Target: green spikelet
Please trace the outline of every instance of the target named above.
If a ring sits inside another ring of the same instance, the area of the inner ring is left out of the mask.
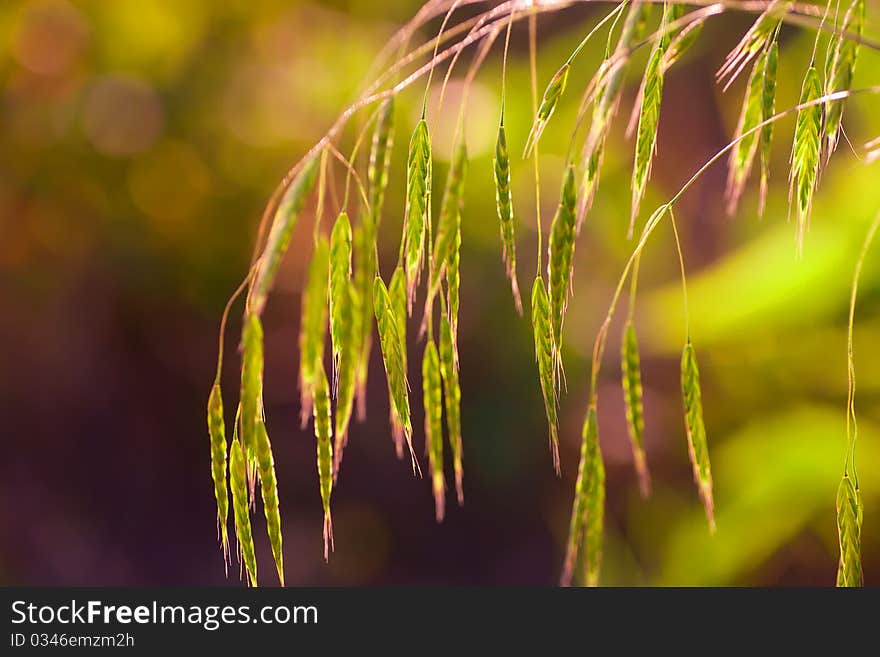
[[[299,382],[301,402],[301,426],[305,427],[311,415],[317,367],[322,363],[328,322],[329,245],[325,237],[318,237],[308,270],[306,286],[302,299],[300,332],[299,339],[300,355]]]
[[[814,193],[818,176],[820,159],[820,139],[822,123],[822,106],[817,104],[802,109],[798,112],[791,161],[791,185],[790,196],[795,206],[797,219],[798,249],[802,248],[804,236],[808,227]],[[811,66],[808,70],[803,82],[799,105],[813,101],[819,98],[822,92],[819,77],[815,67]]]
[[[331,234],[330,247],[329,283],[330,289],[330,329],[333,353],[334,373],[334,392],[336,387],[340,357],[346,342],[350,340],[353,317],[353,305],[350,298],[351,257],[352,249],[352,231],[348,215],[344,212],[338,216]]]
[[[387,289],[381,278],[377,277],[374,284],[374,308],[385,370],[389,389],[391,412],[402,429],[411,454],[414,472],[418,466],[411,442],[412,432],[405,358],[405,350],[401,349],[402,341],[399,334],[398,319]]]
[[[664,76],[665,70],[663,64],[670,37],[668,33],[659,38],[651,53],[642,84],[642,90],[632,183],[632,209],[629,233],[631,237],[635,222],[651,171],[654,155],[656,151],[657,137],[664,84]],[[671,20],[670,5],[666,5],[660,29],[665,29]]]
[[[689,24],[676,35],[671,41],[668,48],[665,53],[662,66],[664,72],[669,70],[675,63],[679,61],[694,44],[698,39],[702,32],[705,23],[705,19],[699,19]]]
[[[372,228],[377,228],[380,223],[386,188],[388,183],[394,139],[394,129],[395,101],[393,95],[384,101],[380,107],[377,122],[374,130],[368,168],[368,184],[370,204],[372,213]]]
[[[840,552],[840,557],[837,578],[837,587],[861,587],[863,583],[863,577],[861,561],[861,545],[862,505],[861,494],[857,486],[849,476],[845,474],[838,489],[836,502]]]
[[[353,242],[355,261],[355,276],[354,283],[358,298],[357,329],[357,360],[355,382],[359,421],[363,421],[366,416],[366,388],[372,344],[373,312],[372,293],[377,267],[375,261],[376,244],[367,235],[366,221],[354,229]]]
[[[559,476],[560,468],[558,442],[557,388],[555,378],[555,367],[556,357],[550,317],[550,309],[549,300],[543,279],[539,274],[534,282],[531,299],[532,307],[532,322],[539,376],[549,428],[550,436],[550,445],[554,467]]]
[[[499,219],[502,245],[502,254],[517,310],[522,315],[522,304],[516,270],[516,244],[511,187],[511,169],[505,127],[503,122],[499,127],[494,160],[494,174],[496,194],[496,206]]]
[[[605,481],[604,463],[598,438],[598,431],[596,427],[591,428],[586,426],[583,433],[584,438],[587,443],[587,451],[586,470],[588,474],[586,490],[586,517],[584,521],[584,534],[583,557],[585,582],[588,587],[594,587],[598,585],[601,563],[604,525]],[[586,424],[589,425],[589,417]]]
[[[233,512],[240,555],[248,576],[248,580],[251,586],[257,586],[257,568],[249,511],[247,472],[247,465],[242,447],[238,439],[234,436],[230,452],[230,479],[233,502]]]
[[[844,33],[848,32],[861,38],[864,27],[866,8],[865,0],[853,0],[846,11],[841,27],[842,33],[835,35],[829,45],[826,61],[825,78],[825,95],[851,89],[860,43]],[[841,127],[845,104],[844,99],[827,102],[825,109],[825,122],[823,136],[826,157],[830,157],[836,148]]]
[[[567,61],[556,73],[546,88],[534,122],[527,140],[524,156],[529,157],[539,140],[546,126],[553,114],[566,87],[570,72],[570,65]]]
[[[762,51],[770,40],[775,38],[783,15],[788,11],[789,0],[772,0],[741,40],[727,56],[724,63],[717,73],[717,77],[719,81],[727,78],[725,90],[729,87],[746,65]]]
[[[399,344],[399,350],[402,360],[404,372],[408,372],[407,329],[407,295],[405,271],[399,266],[393,273],[389,289],[389,297],[394,316],[397,337]],[[394,441],[398,458],[403,458],[406,435],[405,428],[392,404],[390,411],[390,421],[392,429],[392,437]]]
[[[450,169],[442,201],[431,260],[428,295],[426,300],[424,317],[422,325],[422,333],[426,329],[431,309],[441,284],[442,277],[451,254],[455,246],[460,221],[459,216],[464,202],[465,181],[468,165],[468,158],[466,144],[462,140],[456,149]]]
[[[597,585],[601,559],[604,507],[604,466],[599,442],[597,416],[595,405],[591,404],[588,410],[583,427],[581,449],[564,564],[560,582],[562,586],[569,586],[572,582],[578,557],[581,552],[587,584],[593,586]]]
[[[432,181],[432,161],[430,137],[427,123],[423,118],[417,125],[410,143],[408,161],[407,198],[405,217],[405,243],[404,248],[406,268],[408,314],[411,314],[412,304],[424,263],[425,239],[430,220],[430,200]]]
[[[761,139],[761,131],[752,132],[764,119],[766,80],[770,50],[765,50],[756,58],[749,80],[735,136],[739,140],[732,149],[730,154],[726,192],[728,209],[729,214],[734,213],[746,183],[751,172]]]
[[[314,431],[317,443],[317,463],[319,479],[319,486],[324,515],[323,532],[325,561],[329,559],[329,554],[333,547],[333,532],[331,510],[331,497],[333,485],[333,449],[332,444],[333,432],[330,401],[330,389],[323,363],[319,363],[316,372],[314,413]]]
[[[621,366],[623,391],[628,429],[632,447],[635,467],[639,479],[640,489],[643,497],[649,496],[651,486],[644,446],[644,425],[643,394],[641,378],[640,359],[637,337],[634,325],[631,321],[626,324],[622,343]]]
[[[551,226],[548,251],[549,300],[554,352],[557,358],[557,366],[561,368],[561,353],[563,321],[572,279],[576,232],[576,189],[573,165],[568,165],[562,188],[560,204]]]
[[[451,325],[447,317],[441,317],[440,324],[440,337],[439,350],[448,437],[453,458],[454,471],[458,504],[462,505],[464,501],[463,486],[463,454],[460,405],[461,401],[461,394],[458,369],[456,363],[455,349]]]
[[[447,286],[447,311],[453,334],[453,344],[456,350],[456,361],[457,359],[457,343],[460,300],[460,262],[461,240],[461,217],[460,212],[456,217],[455,238],[452,248],[448,254],[445,274]]]
[[[208,425],[211,448],[211,470],[217,508],[217,520],[224,560],[228,557],[229,551],[227,530],[228,516],[227,463],[227,446],[222,395],[220,384],[215,382],[210,394],[208,404]]]
[[[685,420],[689,451],[694,473],[694,477],[704,504],[710,528],[714,533],[715,525],[714,516],[713,487],[707,439],[703,416],[700,380],[695,351],[689,340],[683,351],[681,366],[682,376],[682,389],[685,413]]]
[[[269,292],[273,284],[282,260],[288,248],[293,230],[315,183],[320,158],[313,157],[304,164],[300,172],[287,189],[276,211],[259,266],[255,275],[250,301],[250,307],[257,315],[261,314]]]
[[[617,63],[613,69],[609,71],[597,92],[597,99],[594,104],[593,114],[583,153],[584,172],[577,217],[577,227],[578,233],[590,207],[598,185],[598,177],[604,153],[604,147],[610,125],[618,106],[633,46],[638,42],[640,27],[650,9],[650,3],[640,1],[632,3],[626,17],[615,51]]]
[[[443,521],[445,513],[445,483],[443,457],[442,402],[442,388],[439,355],[434,341],[429,338],[425,349],[422,366],[423,399],[425,414],[425,431],[435,505],[436,519],[438,523]]]
[[[338,475],[344,449],[347,445],[349,426],[353,410],[358,364],[357,337],[360,332],[360,328],[357,322],[359,315],[357,311],[360,305],[358,294],[353,281],[348,281],[348,296],[352,310],[348,328],[351,337],[343,340],[339,361],[337,387],[335,426],[334,467],[334,480]]]
[[[777,77],[779,48],[776,39],[768,47],[764,78],[763,100],[762,121],[766,121],[775,115],[776,83]],[[761,174],[759,204],[759,216],[763,215],[768,191],[773,129],[773,124],[769,123],[761,129],[760,142],[761,164]]]
[[[257,424],[256,435],[256,457],[261,489],[264,511],[267,523],[268,534],[280,584],[284,587],[284,576],[281,523],[274,460],[270,440],[264,423],[261,419]]]
[[[243,345],[241,380],[241,433],[242,445],[247,463],[252,464],[254,460],[257,424],[262,418],[262,394],[264,359],[263,346],[263,331],[260,319],[256,313],[250,312],[245,317],[242,339]]]

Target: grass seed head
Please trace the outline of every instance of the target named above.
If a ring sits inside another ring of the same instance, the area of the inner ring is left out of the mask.
[[[790,198],[794,202],[797,219],[798,249],[802,248],[804,236],[809,224],[814,192],[819,174],[822,120],[822,105],[817,104],[803,108],[798,112],[791,158],[791,170],[790,179],[791,183]],[[809,67],[803,82],[799,105],[813,101],[821,97],[822,91],[819,76],[814,66]]]
[[[253,464],[256,439],[257,424],[262,418],[262,394],[264,361],[263,342],[263,330],[259,316],[253,312],[246,314],[242,337],[243,345],[241,380],[241,438],[245,456],[248,464]]]
[[[585,489],[585,516],[584,520],[583,557],[585,582],[588,587],[598,586],[601,563],[604,527],[605,479],[604,462],[600,447],[597,426],[594,413],[592,419],[588,417],[583,430],[583,439],[586,445],[586,457],[585,470],[587,475]]]
[[[637,134],[632,186],[632,210],[629,234],[632,235],[634,225],[650,174],[653,160],[656,150],[657,137],[664,84],[664,71],[662,64],[665,50],[663,44],[664,39],[660,38],[652,52],[644,75],[642,99]]]
[[[351,328],[353,320],[353,309],[349,293],[350,289],[352,242],[352,231],[350,222],[346,213],[342,212],[338,217],[332,230],[330,244],[329,284],[330,288],[330,322],[334,369],[334,391],[338,375],[339,360],[345,343],[351,339]]]
[[[384,365],[389,388],[391,412],[402,428],[412,459],[414,472],[416,471],[417,463],[412,444],[412,431],[405,357],[405,350],[399,333],[397,313],[382,278],[376,277],[373,294],[374,308]]]
[[[233,502],[233,512],[239,549],[241,560],[245,566],[250,586],[257,586],[257,567],[249,511],[247,472],[247,465],[242,447],[238,439],[234,438],[232,442],[230,453],[230,480]]]
[[[735,211],[753,165],[762,136],[760,131],[751,132],[764,121],[765,95],[767,84],[767,73],[770,49],[763,51],[756,60],[749,78],[735,136],[739,140],[730,153],[726,192],[728,213],[732,215]]]
[[[293,230],[316,181],[320,158],[312,157],[303,166],[286,191],[276,211],[254,280],[250,306],[256,314],[261,314],[269,292],[273,284],[282,260],[289,245]]]
[[[706,431],[704,424],[700,380],[695,351],[689,340],[683,351],[681,366],[682,378],[682,389],[684,404],[686,430],[690,457],[696,483],[704,504],[711,531],[715,530],[713,494],[713,486]]]
[[[844,475],[838,489],[836,502],[839,539],[840,555],[837,578],[837,587],[861,587],[863,583],[863,577],[861,559],[861,542],[862,506],[861,493],[849,475]]]
[[[333,432],[330,398],[330,386],[325,372],[323,363],[319,363],[316,374],[314,413],[314,429],[317,445],[317,463],[319,479],[319,486],[324,516],[323,532],[325,561],[329,559],[329,554],[333,547],[333,535],[331,509],[331,497],[333,485],[333,448],[332,444]]]
[[[511,168],[505,126],[500,124],[496,145],[494,161],[494,173],[496,196],[496,206],[499,219],[502,247],[502,254],[518,313],[522,315],[522,304],[516,270],[516,241],[511,186]]]
[[[548,252],[549,300],[555,353],[557,357],[557,363],[561,368],[561,339],[564,316],[568,301],[573,272],[573,261],[576,237],[576,189],[573,165],[568,165],[564,179],[559,206],[550,229]]]
[[[346,281],[349,288],[347,295],[350,309],[348,313],[351,317],[346,321],[347,327],[347,333],[343,338],[337,370],[337,393],[336,400],[334,462],[334,478],[338,477],[344,448],[347,444],[349,426],[353,410],[357,372],[359,364],[357,339],[361,329],[358,324],[360,300],[353,281]]]
[[[442,393],[442,386],[439,355],[434,340],[428,339],[423,357],[422,370],[423,398],[425,417],[425,432],[435,505],[436,519],[438,523],[443,521],[445,513],[445,482],[443,456]]]
[[[853,0],[845,13],[841,27],[842,32],[834,36],[829,44],[825,70],[826,94],[847,90],[851,88],[860,45],[859,41],[846,34],[850,34],[861,38],[864,28],[866,5],[865,0]],[[826,158],[830,156],[836,148],[840,133],[845,103],[844,99],[827,102],[825,109],[825,120],[823,136]]]
[[[316,241],[314,250],[308,271],[305,290],[302,298],[301,321],[299,340],[300,354],[299,382],[301,401],[301,423],[304,428],[311,414],[317,367],[322,367],[328,320],[329,276],[329,244],[323,236]]]
[[[264,423],[261,419],[257,424],[256,437],[256,457],[261,489],[264,512],[266,518],[268,534],[280,584],[284,586],[284,575],[282,541],[281,521],[274,460],[270,440]]]
[[[456,148],[444,191],[432,253],[428,293],[426,300],[422,331],[426,329],[431,309],[441,284],[443,274],[447,266],[451,253],[455,247],[460,221],[459,217],[464,201],[465,181],[468,165],[468,158],[466,144],[462,141]]]
[[[381,221],[381,217],[385,193],[388,184],[394,138],[395,99],[391,96],[382,102],[373,135],[367,178],[372,216],[372,225],[377,228]]]
[[[408,161],[407,198],[405,217],[405,255],[408,309],[410,315],[415,292],[420,279],[425,259],[425,238],[430,221],[430,203],[432,180],[432,165],[431,142],[427,123],[423,118],[417,125],[410,143]]]
[[[229,553],[227,527],[228,517],[227,462],[227,444],[225,430],[224,412],[221,387],[218,382],[212,388],[208,403],[208,425],[211,449],[211,470],[217,508],[217,520],[224,560],[226,560]]]
[[[461,420],[461,395],[459,375],[456,359],[456,352],[452,330],[448,317],[441,317],[439,351],[448,437],[453,458],[454,471],[458,503],[462,505],[464,501],[463,486],[463,454]]]
[[[556,73],[546,88],[534,122],[527,140],[525,151],[525,157],[529,157],[537,144],[556,108],[560,99],[566,88],[571,66],[567,61]]]
[[[640,365],[640,358],[636,332],[633,324],[630,320],[625,327],[623,338],[621,360],[622,381],[628,431],[632,447],[635,466],[639,481],[641,492],[644,498],[650,495],[650,475],[648,469],[644,446],[644,425],[643,394]]]
[[[533,285],[531,300],[532,306],[532,323],[539,377],[549,429],[550,446],[554,467],[558,475],[561,471],[559,458],[558,435],[558,423],[556,373],[556,356],[550,316],[550,309],[549,300],[543,279],[539,274]]]
[[[774,39],[770,44],[767,52],[764,75],[762,121],[768,121],[775,115],[776,99],[776,85],[778,65],[778,55],[779,51],[778,42]],[[759,215],[763,215],[768,191],[770,163],[772,146],[773,124],[769,123],[761,129],[760,140],[761,166],[761,174],[759,204]]]

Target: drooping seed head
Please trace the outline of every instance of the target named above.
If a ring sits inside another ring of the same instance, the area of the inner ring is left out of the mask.
[[[419,282],[425,259],[425,238],[430,220],[430,200],[432,181],[432,165],[431,142],[427,123],[423,118],[417,125],[410,143],[408,161],[407,197],[404,234],[408,308],[408,313],[411,313],[415,290]]]
[[[556,73],[548,85],[545,91],[527,141],[525,152],[525,157],[529,157],[537,144],[556,108],[561,97],[565,90],[570,72],[570,65],[567,61]]]
[[[705,508],[711,531],[715,530],[713,494],[713,485],[706,432],[703,415],[700,380],[695,351],[689,340],[683,351],[681,366],[682,378],[682,390],[685,413],[685,421],[689,452],[696,483]]]
[[[244,453],[248,463],[253,463],[256,438],[257,422],[262,419],[262,394],[264,361],[263,346],[263,331],[261,322],[256,312],[246,314],[242,337],[243,348],[242,353],[241,386],[241,436]]]
[[[208,425],[211,449],[211,470],[217,508],[217,519],[224,559],[226,561],[229,553],[227,529],[228,517],[227,464],[227,446],[221,385],[217,382],[212,388],[208,403]]]
[[[556,375],[556,356],[551,325],[549,300],[544,282],[541,276],[537,276],[533,286],[531,299],[532,307],[532,323],[540,385],[549,427],[550,445],[555,470],[559,475],[560,469],[558,446],[558,423]]]
[[[257,586],[257,567],[249,511],[247,472],[247,465],[243,449],[238,439],[234,437],[230,451],[230,464],[229,468],[233,505],[233,510],[240,557],[245,567],[250,585]]]
[[[311,416],[316,370],[323,360],[328,320],[329,276],[329,244],[323,236],[317,239],[308,271],[306,285],[302,300],[300,335],[299,339],[300,353],[299,381],[301,401],[301,424],[304,428]]]
[[[500,124],[496,145],[494,161],[494,174],[496,194],[496,206],[499,219],[502,248],[502,254],[518,313],[522,315],[522,305],[516,270],[516,240],[511,185],[511,169],[505,127]]]
[[[324,368],[323,363],[319,363],[316,373],[314,408],[314,429],[317,445],[317,463],[319,478],[319,487],[324,515],[323,535],[324,539],[324,555],[325,561],[329,559],[329,554],[333,547],[333,535],[331,510],[330,506],[333,483],[333,452],[332,441],[333,433],[330,398],[330,386]]]
[[[576,190],[573,165],[568,165],[562,187],[560,204],[551,226],[548,253],[549,303],[555,354],[561,359],[562,328],[573,272],[573,263],[576,235]],[[557,364],[561,367],[561,360]]]
[[[626,324],[622,343],[621,366],[623,390],[627,423],[633,454],[635,467],[638,475],[641,491],[644,498],[650,494],[650,479],[644,447],[644,422],[643,399],[639,351],[635,327],[631,321]]]
[[[316,181],[320,157],[313,157],[303,165],[300,172],[287,189],[275,213],[268,236],[253,283],[250,305],[256,315],[261,314],[271,287],[290,242],[293,230]]]
[[[848,475],[844,475],[838,489],[836,500],[840,555],[837,577],[837,587],[861,587],[863,583],[861,552],[862,505],[861,494],[854,482]]]
[[[271,445],[264,422],[260,419],[257,424],[255,449],[264,511],[267,523],[268,534],[280,584],[284,586],[284,576],[281,521],[274,461]]]
[[[442,396],[442,387],[439,357],[435,343],[429,338],[423,355],[422,371],[423,399],[425,414],[425,432],[435,504],[436,520],[442,523],[445,512],[445,483],[443,457]]]
[[[812,208],[813,197],[819,173],[822,123],[822,106],[817,104],[803,108],[798,112],[791,158],[790,191],[790,199],[794,205],[797,218],[798,248],[802,248],[803,240],[807,229]],[[799,106],[819,99],[822,93],[820,80],[815,67],[811,66],[808,70],[803,82]]]

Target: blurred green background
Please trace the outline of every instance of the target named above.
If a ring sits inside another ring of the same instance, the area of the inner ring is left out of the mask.
[[[32,0],[0,4],[0,410],[3,456],[0,460],[0,584],[179,585],[227,583],[217,545],[204,406],[213,376],[219,313],[246,270],[260,213],[275,185],[354,97],[380,48],[421,3],[411,0],[308,2],[289,0]],[[793,119],[776,129],[771,193],[765,219],[756,218],[756,185],[750,187],[735,218],[723,211],[724,166],[713,167],[677,208],[689,278],[693,341],[700,357],[716,495],[718,533],[710,537],[687,463],[677,364],[684,336],[678,265],[670,229],[663,225],[647,245],[636,319],[643,351],[648,456],[654,480],[654,497],[641,501],[633,472],[619,381],[619,323],[615,323],[600,384],[600,432],[608,470],[604,585],[828,585],[834,582],[838,554],[834,504],[845,448],[846,316],[853,265],[869,222],[880,208],[877,164],[865,165],[844,142],[822,179],[803,257],[796,257],[794,224],[787,223],[787,168]],[[633,144],[623,134],[646,55],[638,53],[609,144],[597,199],[577,246],[574,291],[565,332],[568,389],[561,404],[562,479],[553,476],[528,320],[517,317],[501,263],[491,161],[500,103],[500,47],[496,45],[473,89],[466,130],[472,160],[463,219],[461,350],[466,505],[435,526],[429,483],[412,479],[409,464],[396,461],[388,432],[384,374],[373,352],[368,422],[354,427],[333,502],[337,549],[328,566],[321,559],[321,512],[312,435],[298,426],[297,339],[300,292],[308,257],[313,205],[300,222],[265,318],[267,348],[266,407],[276,452],[289,584],[554,584],[559,573],[574,483],[593,341],[632,243],[626,240]],[[724,94],[713,73],[752,21],[747,14],[715,17],[691,52],[668,76],[654,174],[642,215],[667,198],[731,137],[739,114],[744,78]],[[860,475],[865,501],[863,548],[866,584],[880,583],[880,351],[880,251],[866,265],[855,330]],[[567,96],[541,142],[542,212],[546,231],[555,208],[577,98],[601,59],[602,37],[576,61]],[[422,82],[401,96],[395,157],[380,244],[383,275],[394,265],[403,209],[405,147],[420,110]],[[541,89],[590,26],[612,6],[584,4],[539,20],[539,77]],[[531,164],[515,158],[513,168],[521,288],[529,290],[536,262],[535,195]],[[513,31],[507,129],[513,153],[520,153],[531,122],[526,30],[522,24]],[[778,108],[795,104],[813,35],[786,27],[782,35]],[[863,95],[849,104],[844,124],[856,150],[880,131],[878,98]],[[445,175],[461,86],[453,83],[442,116],[431,115],[438,186]],[[234,317],[226,352],[225,390],[236,391],[238,319]],[[855,86],[878,84],[878,54],[863,48]],[[258,559],[267,584],[272,563],[261,518],[257,520]],[[867,35],[880,36],[880,2],[869,0]],[[342,150],[350,151],[356,132],[342,137]]]

